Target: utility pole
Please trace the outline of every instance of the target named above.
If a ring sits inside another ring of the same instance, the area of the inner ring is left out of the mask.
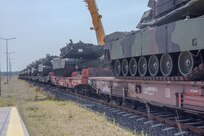
[[[10,53],[9,56],[9,80],[11,80],[12,73],[11,66],[11,62]]]
[[[5,40],[6,42],[6,58],[7,72],[7,83],[6,81],[7,85],[9,82],[9,78],[8,80],[9,75],[9,71],[7,70],[9,70],[8,66],[9,68],[8,64],[9,66],[9,62],[8,58],[9,60],[8,56],[9,58],[8,51],[8,41],[10,40],[17,39],[15,37],[13,38],[0,38],[1,40]]]
[[[16,53],[14,52],[9,52],[8,55],[9,53],[8,57],[9,55],[8,61],[9,59],[9,78],[11,81],[12,73],[12,67],[11,60],[14,58],[11,58],[11,54]]]
[[[0,67],[0,98],[1,96],[2,89],[1,82],[1,65]]]
[[[2,75],[1,70],[1,52],[0,54],[0,98],[2,95],[2,91],[1,78]],[[0,49],[1,49],[1,48],[0,47]]]
[[[0,56],[0,96],[1,98],[2,92],[1,79],[1,74],[2,76],[1,69],[1,53]]]

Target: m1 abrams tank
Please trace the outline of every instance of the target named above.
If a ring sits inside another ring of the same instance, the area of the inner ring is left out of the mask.
[[[57,56],[50,56],[48,53],[45,58],[40,58],[42,59],[37,60],[26,67],[26,69],[25,69],[19,73],[19,75],[30,76],[47,76],[49,72],[51,72],[53,70],[51,60]]]
[[[60,58],[56,58],[52,60],[52,62],[54,73],[57,76],[70,77],[73,71],[80,71],[84,68],[97,67],[102,67],[102,62],[99,58],[103,55],[103,48],[95,45],[81,42],[81,41],[77,43],[73,43],[71,39],[70,42],[70,43],[65,46],[67,47],[62,48]]]
[[[38,66],[38,72],[39,74],[37,75],[42,76],[48,76],[49,72],[51,72],[53,69],[53,67],[51,66],[41,64],[39,65]]]
[[[87,43],[84,43],[80,41],[77,43],[73,43],[71,39],[70,42],[70,43],[66,45],[67,46],[61,49],[61,54],[59,55],[63,58],[67,58],[84,59],[95,59],[101,57],[103,54],[103,47],[102,47],[95,45]]]
[[[202,0],[156,0],[149,0],[148,7],[152,8],[151,9],[145,12],[140,21],[137,27],[138,28],[140,29],[149,26],[156,26],[165,24],[170,23],[174,21],[177,21],[182,19],[186,19],[186,17],[197,17],[203,15],[204,9],[203,10],[204,1]]]
[[[110,60],[115,75],[125,77],[149,77],[145,79],[148,79],[154,77],[173,77],[177,76],[186,78],[189,77],[193,77],[194,80],[200,80],[202,73],[198,72],[196,76],[194,75],[195,67],[197,68],[203,64],[204,44],[204,1],[202,0],[150,0],[149,3],[150,10],[145,13],[138,25],[139,30],[130,32],[128,33],[124,33],[118,37],[118,35],[112,34],[105,37],[105,44],[104,48],[105,52],[105,58]],[[114,36],[116,38],[109,38]],[[188,78],[189,80],[193,80],[192,79]]]
[[[38,75],[41,76],[48,76],[49,72],[53,71],[52,61],[51,63],[51,61],[57,56],[52,56],[48,54],[47,53],[46,58],[40,59],[38,65],[37,64],[38,68],[37,66],[38,71]]]
[[[102,67],[102,65],[101,61],[96,59],[97,60],[91,60],[77,59],[63,58],[65,59],[60,58],[56,58],[52,60],[53,68],[55,76],[70,77],[72,73],[72,72],[76,71],[80,71],[84,68],[95,67]]]
[[[54,71],[55,76],[60,76],[64,77],[71,76],[71,74],[75,69],[76,59],[68,59],[54,58],[52,61],[53,69],[53,73]]]

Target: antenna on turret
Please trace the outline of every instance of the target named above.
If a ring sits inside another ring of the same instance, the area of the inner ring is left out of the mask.
[[[189,18],[190,20],[190,16],[186,16],[185,20],[184,21],[188,20]]]
[[[71,44],[73,44],[73,43],[72,39],[69,39]]]

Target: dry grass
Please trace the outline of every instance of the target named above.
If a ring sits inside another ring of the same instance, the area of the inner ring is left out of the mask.
[[[108,121],[105,116],[98,113],[93,113],[86,109],[82,108],[78,105],[72,102],[61,102],[48,99],[46,95],[45,95],[38,89],[33,87],[27,83],[16,78],[13,78],[9,85],[3,84],[3,88],[2,97],[0,97],[0,107],[5,106],[16,106],[18,109],[24,121],[31,136],[129,136],[134,135],[127,130],[122,129],[115,124]]]

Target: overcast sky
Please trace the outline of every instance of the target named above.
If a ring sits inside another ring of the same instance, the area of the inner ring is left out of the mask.
[[[60,54],[60,49],[65,46],[65,43],[71,39],[75,42],[81,41],[86,42],[97,44],[95,32],[88,29],[92,26],[91,17],[87,8],[82,0],[0,0],[0,38],[7,38],[16,37],[16,39],[9,41],[9,51],[14,51],[15,53],[11,55],[12,61],[13,70],[21,70],[33,61],[40,58],[45,57],[45,54],[58,55]],[[102,20],[106,35],[116,31],[128,31],[135,30],[136,26],[142,15],[145,10],[147,10],[147,4],[148,0],[98,0],[97,3],[99,10],[103,17]],[[5,41],[0,40],[0,60],[2,72],[6,70],[5,51]]]

